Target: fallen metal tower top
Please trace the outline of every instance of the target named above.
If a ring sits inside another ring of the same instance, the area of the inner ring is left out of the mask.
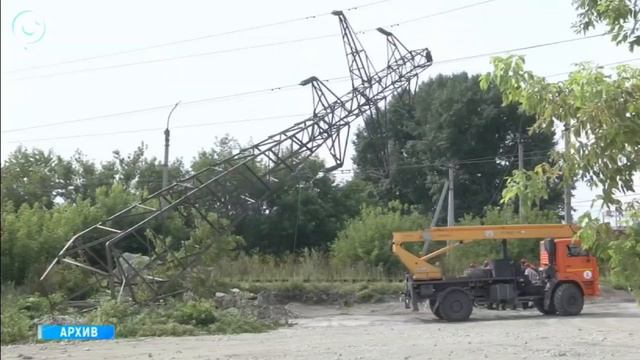
[[[356,119],[364,117],[366,126],[367,116],[373,117],[380,103],[390,96],[410,86],[420,73],[433,63],[429,49],[409,50],[390,32],[377,28],[387,39],[387,63],[384,69],[376,71],[348,21],[341,11],[333,11],[339,21],[353,89],[339,97],[315,76],[300,82],[311,86],[313,98],[313,115],[215,164],[162,189],[72,237],[51,263],[40,279],[46,278],[57,264],[66,263],[89,272],[95,280],[86,286],[107,283],[113,297],[121,297],[125,290],[136,301],[145,301],[165,297],[180,291],[182,275],[194,266],[200,256],[211,248],[215,240],[210,239],[191,252],[184,247],[171,246],[154,234],[162,231],[162,223],[170,213],[177,213],[185,223],[204,222],[213,229],[222,230],[212,213],[227,220],[232,227],[281,187],[279,179],[296,171],[303,162],[325,145],[334,163],[325,170],[331,171],[343,166],[347,149],[350,126]],[[134,262],[127,254],[134,247],[149,258],[143,264]]]

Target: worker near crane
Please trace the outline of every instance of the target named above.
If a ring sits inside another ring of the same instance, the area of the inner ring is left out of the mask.
[[[533,284],[537,284],[539,281],[539,275],[534,264],[528,263],[526,265],[525,274]]]

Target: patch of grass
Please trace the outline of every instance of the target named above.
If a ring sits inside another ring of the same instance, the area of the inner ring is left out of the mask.
[[[64,310],[63,305],[63,296],[59,294],[55,294],[45,297],[37,295],[26,295],[19,293],[16,289],[11,286],[2,286],[1,309],[1,318],[2,328],[0,341],[3,344],[17,343],[31,341],[35,340],[37,320],[50,315],[54,315]]]
[[[384,301],[392,296],[396,296],[403,290],[404,286],[401,282],[364,282],[360,283],[322,282],[308,282],[290,281],[292,282],[239,284],[238,287],[254,293],[261,293],[270,295],[277,303],[299,302],[310,304],[336,304],[349,306],[355,303],[367,303]]]
[[[2,329],[0,338],[2,346],[3,345],[14,343],[24,342],[33,337],[32,328],[32,321],[27,311],[20,309],[17,299],[12,297],[3,297],[1,307],[1,319]]]
[[[275,328],[278,324],[260,320],[250,314],[234,309],[222,310],[217,308],[213,302],[205,299],[191,301],[173,301],[144,307],[130,303],[117,303],[112,300],[105,300],[95,309],[83,315],[79,322],[85,324],[114,324],[116,328],[116,337],[121,338],[157,336],[179,336],[205,334],[234,334],[248,332],[253,333],[267,331]],[[59,316],[77,315],[72,311],[59,307],[52,308],[51,299],[35,296],[2,295],[2,318],[1,341],[2,345],[35,341],[37,320],[50,315]]]
[[[107,323],[116,325],[117,337],[162,336],[178,336],[204,334],[232,334],[244,332],[260,332],[272,329],[275,325],[257,319],[251,315],[238,312],[236,313],[217,309],[212,301],[204,299],[186,302],[172,301],[163,305],[158,305],[143,308],[139,306],[125,303],[119,305],[110,300],[104,303],[87,318],[93,323]]]
[[[242,253],[233,258],[222,259],[214,268],[207,269],[209,274],[215,274],[216,279],[223,279],[230,282],[262,282],[285,281],[308,282],[340,281],[344,280],[353,281],[386,281],[402,278],[402,272],[387,273],[382,265],[374,266],[363,261],[351,262],[339,262],[329,254],[314,250],[306,250],[299,254],[286,254],[279,256],[256,254],[249,255]]]
[[[213,303],[205,300],[199,300],[181,304],[174,306],[173,313],[173,318],[177,323],[185,325],[202,326],[207,326],[215,323],[218,319],[215,307]]]
[[[277,325],[259,320],[252,316],[234,312],[225,311],[220,316],[219,320],[208,328],[210,334],[227,334],[250,333],[256,333],[263,332],[274,329]]]

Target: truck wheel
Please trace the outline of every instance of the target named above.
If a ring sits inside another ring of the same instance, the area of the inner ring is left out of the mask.
[[[430,299],[429,302],[429,307],[431,311],[437,318],[442,320],[443,318],[439,308],[440,307],[436,308],[437,299]]]
[[[473,309],[473,303],[471,297],[463,289],[457,288],[445,292],[439,302],[438,310],[442,316],[444,320],[452,322],[468,320]]]
[[[557,312],[553,303],[553,301],[549,304],[549,308],[547,309],[544,308],[544,299],[540,299],[533,302],[537,310],[541,313],[545,315],[555,315]]]
[[[560,285],[556,290],[553,298],[553,302],[560,316],[571,316],[580,314],[583,308],[584,302],[583,296],[581,290],[574,284],[566,283]]]

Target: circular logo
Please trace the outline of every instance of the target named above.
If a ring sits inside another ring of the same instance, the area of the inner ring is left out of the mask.
[[[591,271],[587,270],[588,271],[584,271],[583,276],[583,277],[588,280],[593,278],[593,273]]]
[[[13,18],[12,25],[12,31],[15,38],[24,46],[34,44],[40,41],[44,36],[46,32],[46,25],[43,19],[31,10],[25,10],[20,12]]]

